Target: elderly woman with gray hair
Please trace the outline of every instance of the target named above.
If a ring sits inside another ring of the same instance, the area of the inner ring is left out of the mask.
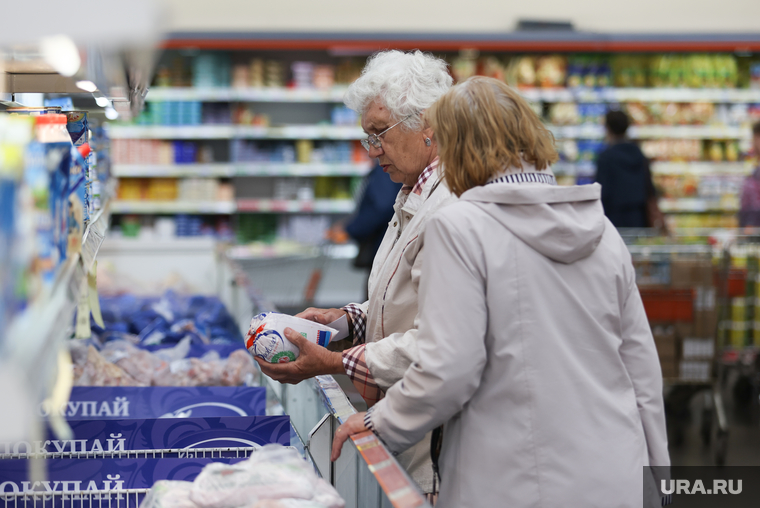
[[[316,375],[346,373],[371,408],[391,386],[402,378],[406,370],[417,358],[417,333],[418,289],[423,247],[421,234],[428,219],[434,212],[455,199],[438,173],[438,148],[431,129],[424,121],[424,112],[452,86],[452,79],[443,60],[421,52],[384,51],[375,55],[369,60],[360,77],[349,88],[344,99],[347,106],[361,113],[361,124],[368,137],[361,142],[371,158],[376,158],[392,181],[403,184],[394,206],[394,214],[375,258],[369,278],[369,301],[349,304],[340,309],[308,309],[298,316],[325,324],[347,315],[350,322],[354,346],[340,353],[330,351],[310,343],[295,333],[286,332],[287,338],[301,349],[300,357],[293,363],[273,365],[257,359],[264,373],[281,382],[294,383]],[[433,474],[428,437],[397,458],[425,493],[433,493]]]

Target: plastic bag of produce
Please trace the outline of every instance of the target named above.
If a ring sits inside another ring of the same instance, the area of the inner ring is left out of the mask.
[[[313,470],[296,451],[279,445],[267,445],[255,453],[246,461],[231,465],[216,463],[206,466],[194,482],[190,497],[200,508],[236,508],[240,507],[279,508],[305,508],[309,507],[332,508],[344,508],[344,503],[335,489],[317,477]],[[266,502],[266,500],[277,500],[281,503]]]
[[[251,354],[272,363],[286,363],[295,360],[299,355],[299,349],[286,338],[284,332],[285,328],[291,328],[302,335],[309,341],[324,347],[337,335],[338,331],[333,328],[300,318],[273,312],[268,312],[257,315],[253,318],[245,340],[246,347]]]
[[[190,494],[193,488],[193,482],[162,480],[155,483],[142,502],[139,508],[198,508],[190,499]]]

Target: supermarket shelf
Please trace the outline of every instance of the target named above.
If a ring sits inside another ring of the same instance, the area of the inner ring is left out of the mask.
[[[134,238],[109,236],[102,248],[103,256],[117,252],[134,252],[143,253],[172,252],[185,253],[189,251],[207,251],[214,250],[217,243],[216,239],[208,236],[194,237],[152,238],[148,239],[144,238]]]
[[[344,140],[357,140],[367,136],[360,127],[350,126],[320,125],[294,125],[279,127],[269,127],[226,125],[161,126],[115,125],[110,125],[109,130],[109,136],[113,139],[321,139]]]
[[[273,244],[258,243],[231,246],[226,252],[227,257],[232,260],[239,261],[262,260],[301,258],[308,258],[315,259],[321,254],[330,259],[354,259],[358,253],[358,246],[352,243],[327,245],[321,248],[317,246],[288,243],[284,244],[273,243]]]
[[[739,209],[738,203],[736,199],[726,199],[722,200],[719,198],[714,199],[700,198],[662,198],[659,203],[661,211],[667,213],[675,213],[679,212],[686,213],[701,213],[705,212],[724,213],[736,213]]]
[[[238,212],[267,212],[290,213],[352,213],[356,203],[350,199],[318,199],[311,201],[260,199],[237,199],[237,208]]]
[[[337,87],[325,90],[313,89],[283,88],[225,88],[157,87],[150,90],[146,100],[150,102],[169,101],[233,102],[334,102],[338,103],[342,102],[346,87]]]
[[[115,164],[112,168],[112,173],[118,177],[222,177],[245,176],[365,176],[372,168],[371,163],[269,163],[223,163],[201,164],[134,165],[122,164]]]
[[[742,162],[654,162],[651,167],[652,174],[680,175],[678,174],[703,175],[748,175],[752,172],[753,168],[751,161],[746,161]]]
[[[537,88],[535,89],[521,89],[520,92],[527,100],[537,102],[686,102],[745,103],[760,102],[760,89],[700,89],[678,88],[615,88],[593,89],[581,88],[575,89],[563,88],[543,89]]]
[[[319,199],[308,201],[261,199],[240,199],[235,202],[223,202],[155,201],[135,201],[125,200],[115,201],[111,206],[111,213],[122,214],[177,214],[181,213],[192,214],[232,214],[236,212],[285,213],[349,213],[353,212],[355,204],[352,199]]]
[[[51,289],[11,320],[0,348],[0,356],[5,365],[13,368],[21,375],[27,376],[20,384],[25,387],[28,403],[37,404],[47,397],[58,370],[58,352],[72,333],[72,324],[78,302],[89,271],[97,256],[107,232],[110,214],[109,200],[105,199],[103,208],[93,216],[83,235],[81,254],[73,254],[61,265]],[[5,408],[11,412],[22,409],[16,408]],[[0,441],[4,432],[0,430]]]
[[[121,200],[113,202],[111,206],[111,212],[121,214],[210,214],[231,214],[235,212],[236,208],[235,203],[231,201],[214,201],[206,202],[184,201],[142,201]]]
[[[749,139],[751,135],[751,130],[739,127],[715,126],[677,126],[655,125],[646,125],[642,126],[632,126],[629,131],[630,138],[636,139]],[[557,139],[601,139],[605,134],[603,126],[594,124],[573,126],[562,126],[546,125]]]

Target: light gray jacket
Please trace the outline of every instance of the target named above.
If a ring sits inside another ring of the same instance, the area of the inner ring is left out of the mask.
[[[367,316],[367,321],[365,358],[370,372],[380,388],[385,391],[402,378],[409,365],[417,359],[417,311],[419,278],[422,269],[424,240],[421,235],[429,218],[438,210],[456,200],[441,178],[440,172],[435,171],[425,184],[421,195],[399,193],[394,206],[394,213],[374,260],[369,280],[369,300],[361,306]],[[429,435],[396,459],[406,469],[424,492],[432,492],[433,474],[429,450]]]
[[[424,235],[426,249],[420,286],[419,360],[412,364],[403,377],[374,408],[371,419],[374,429],[393,452],[404,450],[441,423],[446,424],[441,462],[442,480],[439,507],[641,507],[643,467],[649,465],[669,466],[662,395],[662,379],[655,346],[635,281],[630,255],[619,234],[603,215],[599,185],[560,187],[541,184],[494,183],[466,191],[459,201],[441,210],[428,221]]]

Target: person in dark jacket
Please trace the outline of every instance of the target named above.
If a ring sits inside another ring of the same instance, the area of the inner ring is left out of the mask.
[[[746,177],[743,183],[740,198],[740,202],[739,223],[741,227],[760,227],[760,160],[757,166],[750,175]],[[760,159],[760,121],[753,125],[753,149],[754,155]]]
[[[357,268],[371,268],[374,257],[381,243],[389,222],[394,213],[393,206],[402,184],[393,182],[384,172],[382,166],[377,163],[365,178],[357,210],[344,226],[345,232],[361,246],[354,264]]]
[[[394,214],[394,203],[402,184],[393,182],[384,172],[382,166],[376,163],[372,170],[365,177],[358,195],[358,202],[355,213],[347,219],[346,224],[338,223],[333,226],[328,233],[328,238],[337,243],[343,243],[347,240],[346,235],[358,243],[359,250],[353,264],[355,268],[367,270],[367,279],[376,254],[380,246],[389,222]],[[367,284],[364,285],[365,296],[367,296]]]
[[[652,226],[648,216],[648,200],[655,195],[648,160],[639,147],[625,136],[630,123],[627,115],[623,111],[610,111],[606,114],[605,121],[608,147],[599,154],[595,180],[602,185],[602,202],[605,214],[617,228],[642,228]]]

